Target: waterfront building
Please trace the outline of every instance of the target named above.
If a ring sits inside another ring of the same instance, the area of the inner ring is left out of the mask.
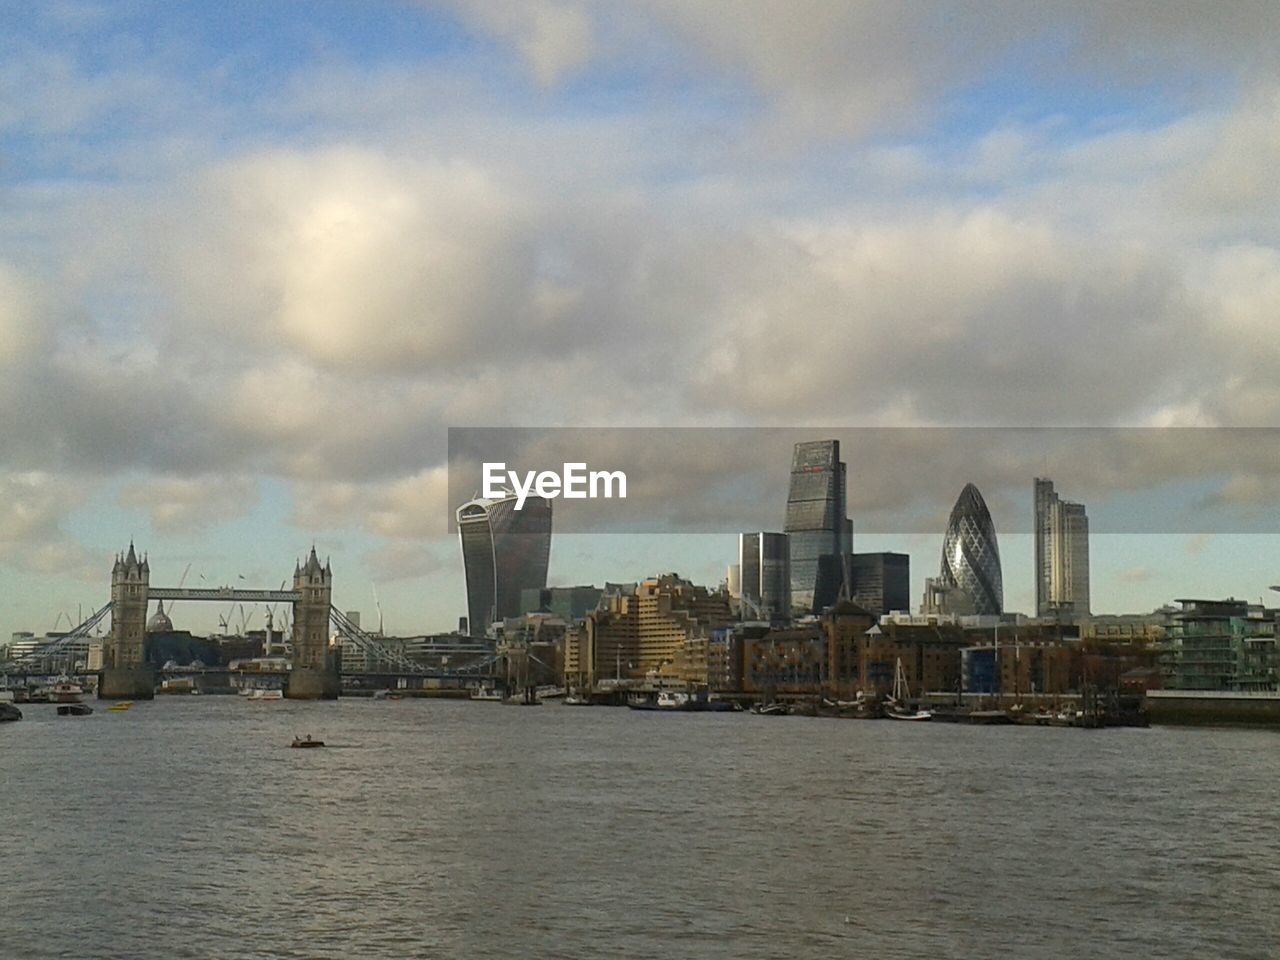
[[[895,611],[907,611],[910,607],[910,558],[907,554],[888,552],[874,553],[855,553],[851,555],[850,570],[852,592],[851,597],[856,604],[876,615],[880,615]]]
[[[1140,645],[1154,645],[1164,640],[1169,629],[1173,625],[1177,611],[1172,605],[1166,605],[1148,614],[1092,615],[1077,621],[1081,638],[1085,640]]]
[[[1163,644],[1161,663],[1165,688],[1175,690],[1276,690],[1280,669],[1276,656],[1276,610],[1230,598],[1225,600],[1181,599],[1174,601],[1181,606]]]
[[[791,614],[791,570],[789,536],[784,533],[755,532],[739,534],[739,564],[741,614],[744,619],[765,620],[787,620]]]
[[[546,587],[552,528],[552,503],[549,498],[527,497],[521,510],[516,509],[517,499],[513,493],[497,498],[478,498],[459,507],[456,515],[463,558],[469,627],[473,635],[484,636],[495,622],[520,614],[521,592],[530,589],[542,590]]]
[[[802,613],[816,613],[835,602],[840,595],[849,596],[845,558],[852,550],[852,525],[847,515],[847,469],[841,459],[838,439],[797,443],[794,447],[784,530],[790,537],[791,599],[794,608]]]
[[[1082,504],[1061,500],[1050,479],[1034,478],[1034,512],[1036,615],[1042,618],[1057,617],[1070,620],[1089,615],[1090,605],[1089,556],[1089,526],[1085,508]]]
[[[981,615],[1001,614],[1003,610],[1002,571],[994,524],[984,499],[976,486],[969,482],[964,487],[951,512],[943,544],[940,574],[936,585],[944,589],[943,612],[970,613]]]
[[[827,637],[817,623],[808,625],[773,629],[760,637],[745,639],[742,647],[743,663],[743,681],[742,692],[770,699],[776,696],[816,696],[822,692],[827,671],[828,651]]]
[[[728,626],[733,620],[727,593],[699,587],[673,573],[646,579],[629,592],[606,593],[598,609],[588,614],[581,629],[565,641],[565,683],[577,687],[593,687],[601,683],[658,679],[707,684],[709,641],[712,630]]]

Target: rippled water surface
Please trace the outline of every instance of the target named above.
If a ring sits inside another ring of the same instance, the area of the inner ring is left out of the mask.
[[[164,698],[121,713],[62,720],[50,705],[23,706],[25,721],[0,726],[0,958],[158,958],[599,957],[1277,957],[1280,950],[1280,732],[1195,729],[1079,731],[719,715],[667,715],[619,710],[428,701],[251,704],[238,698]],[[291,735],[310,733],[332,745],[324,750],[290,750]]]

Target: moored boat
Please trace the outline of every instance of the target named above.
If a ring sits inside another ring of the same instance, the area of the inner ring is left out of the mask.
[[[967,723],[982,725],[1010,725],[1014,723],[1013,719],[1005,710],[972,710],[966,716]]]
[[[63,716],[78,717],[91,715],[94,711],[91,707],[82,703],[73,703],[71,704],[61,704],[57,706],[56,711],[58,716]]]
[[[21,720],[23,716],[19,708],[8,702],[0,702],[0,722],[13,722]]]
[[[884,716],[889,719],[903,721],[928,721],[932,719],[932,712],[927,710],[910,708],[907,703],[909,691],[901,658],[897,658],[895,680],[892,696],[884,711]]]
[[[84,690],[68,677],[64,676],[58,678],[48,691],[50,702],[68,704],[81,702]]]
[[[750,712],[762,716],[785,716],[790,714],[790,707],[786,704],[779,701],[774,701],[767,704],[756,704],[751,707]]]

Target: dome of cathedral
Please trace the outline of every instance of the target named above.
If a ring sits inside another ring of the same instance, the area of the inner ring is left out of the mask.
[[[164,633],[173,631],[173,624],[170,618],[165,612],[163,606],[163,600],[159,601],[156,613],[152,615],[147,622],[146,629],[147,633]]]

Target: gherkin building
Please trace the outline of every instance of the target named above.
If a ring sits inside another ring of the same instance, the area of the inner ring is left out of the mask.
[[[941,579],[945,585],[965,594],[974,614],[1001,614],[1003,609],[1002,573],[995,528],[988,508],[980,492],[974,484],[968,482],[962,491],[951,513],[943,545],[941,561]]]

